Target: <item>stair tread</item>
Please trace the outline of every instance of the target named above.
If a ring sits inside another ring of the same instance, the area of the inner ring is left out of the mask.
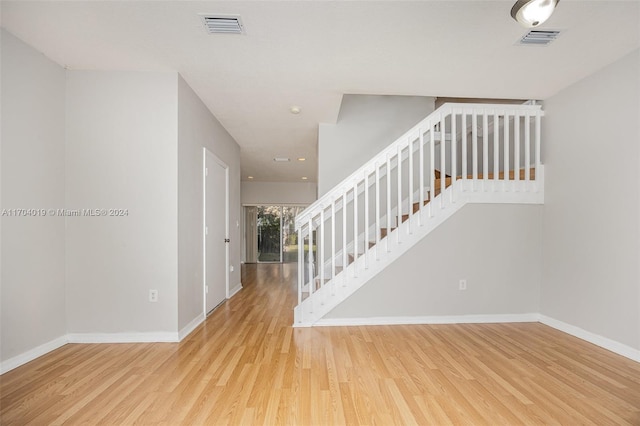
[[[387,235],[387,228],[385,227],[383,228],[381,228],[381,238],[385,238]],[[390,230],[390,232],[392,232],[397,228],[395,227],[391,227]]]

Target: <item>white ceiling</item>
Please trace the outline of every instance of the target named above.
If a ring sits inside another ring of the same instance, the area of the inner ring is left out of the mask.
[[[343,94],[379,94],[532,99],[544,99],[640,46],[640,1],[561,1],[554,16],[542,27],[565,30],[558,40],[548,47],[521,47],[514,44],[526,32],[509,15],[513,1],[287,1],[117,1],[21,1],[1,1],[2,26],[58,63],[72,69],[131,70],[177,70],[241,146],[243,181],[250,174],[258,181],[299,181],[303,175],[315,182],[317,173],[317,123],[336,121]],[[246,35],[207,35],[198,13],[240,14],[246,29]],[[275,156],[292,158],[290,163],[273,163]],[[292,104],[302,107],[299,116],[288,112]],[[307,157],[305,162],[294,161],[299,157]]]

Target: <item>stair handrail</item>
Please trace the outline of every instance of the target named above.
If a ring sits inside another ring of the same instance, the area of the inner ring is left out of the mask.
[[[373,169],[382,160],[386,161],[388,155],[397,153],[399,146],[403,150],[413,138],[410,137],[417,132],[418,136],[421,129],[430,128],[452,113],[453,108],[475,109],[476,108],[486,109],[489,107],[495,108],[496,104],[460,103],[445,103],[431,113],[385,148],[348,176],[317,200],[300,213],[295,220],[296,230],[299,230],[337,198],[341,197],[345,190],[353,187],[353,183],[356,178],[359,183],[364,179],[364,175],[368,170]],[[538,104],[528,104],[500,104],[500,107],[510,110],[539,111],[542,107]]]

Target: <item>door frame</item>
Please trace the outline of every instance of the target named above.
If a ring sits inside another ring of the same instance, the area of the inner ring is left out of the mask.
[[[203,216],[202,226],[203,262],[203,284],[202,288],[203,294],[203,314],[206,318],[207,312],[207,266],[206,258],[207,260],[206,239],[207,235],[206,214],[207,214],[206,207],[207,187],[206,183],[207,173],[207,155],[210,155],[212,159],[220,165],[225,171],[225,182],[224,186],[225,192],[224,198],[225,208],[225,238],[229,239],[229,168],[227,164],[211,151],[203,146],[202,180],[203,184],[202,200],[203,202],[202,210]],[[229,264],[229,247],[230,243],[225,243],[225,259],[224,263],[225,271],[225,298],[229,299],[229,281],[230,277]]]

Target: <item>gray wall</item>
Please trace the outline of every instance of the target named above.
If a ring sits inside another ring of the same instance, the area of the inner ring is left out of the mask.
[[[203,257],[202,242],[203,204],[203,180],[202,176],[203,158],[203,147],[207,148],[229,166],[229,235],[231,242],[229,246],[229,261],[234,270],[229,277],[230,289],[240,284],[240,269],[242,242],[240,231],[241,221],[240,198],[240,149],[237,144],[182,78],[178,76],[178,254],[178,312],[179,330],[199,315],[203,315]]]
[[[544,268],[541,295],[541,313],[553,318],[640,350],[640,200],[640,54],[637,50],[631,54],[566,89],[545,101],[544,160],[546,167],[544,218]]]
[[[242,205],[283,205],[302,204],[307,205],[312,203],[317,199],[316,194],[316,183],[294,182],[255,182],[243,181],[241,185],[242,191]]]
[[[99,208],[124,208],[129,212],[127,217],[75,217],[67,219],[67,299],[68,333],[174,332],[177,328],[177,156],[177,72],[133,72],[69,71],[67,75],[67,182],[66,205],[68,209]],[[148,301],[148,289],[158,289],[159,301],[153,304]]]
[[[50,209],[127,209],[125,217],[2,217],[1,298],[1,361],[16,360],[42,353],[66,341],[68,333],[94,335],[98,333],[165,333],[168,337],[202,314],[202,146],[206,146],[230,166],[231,264],[235,266],[230,285],[240,284],[240,182],[239,147],[176,72],[66,71],[8,33],[2,31],[2,191],[0,199],[3,209],[25,208]],[[149,288],[159,290],[159,302],[148,303]]]
[[[321,196],[356,170],[383,149],[433,111],[435,99],[431,97],[358,95],[344,95],[337,124],[320,124],[318,143],[319,164],[318,179],[318,196]]]
[[[1,38],[2,144],[1,171],[1,209],[35,208],[40,209],[63,208],[65,192],[65,70],[2,29]],[[65,219],[57,217],[16,217],[2,216],[1,253],[0,361],[4,361],[66,334],[65,303]]]
[[[542,220],[542,207],[530,205],[491,205],[471,204],[464,207],[326,316],[325,318],[349,318],[502,314],[516,314],[537,313],[539,309],[539,294],[541,274]],[[468,288],[465,292],[458,289],[460,279],[466,279]]]

